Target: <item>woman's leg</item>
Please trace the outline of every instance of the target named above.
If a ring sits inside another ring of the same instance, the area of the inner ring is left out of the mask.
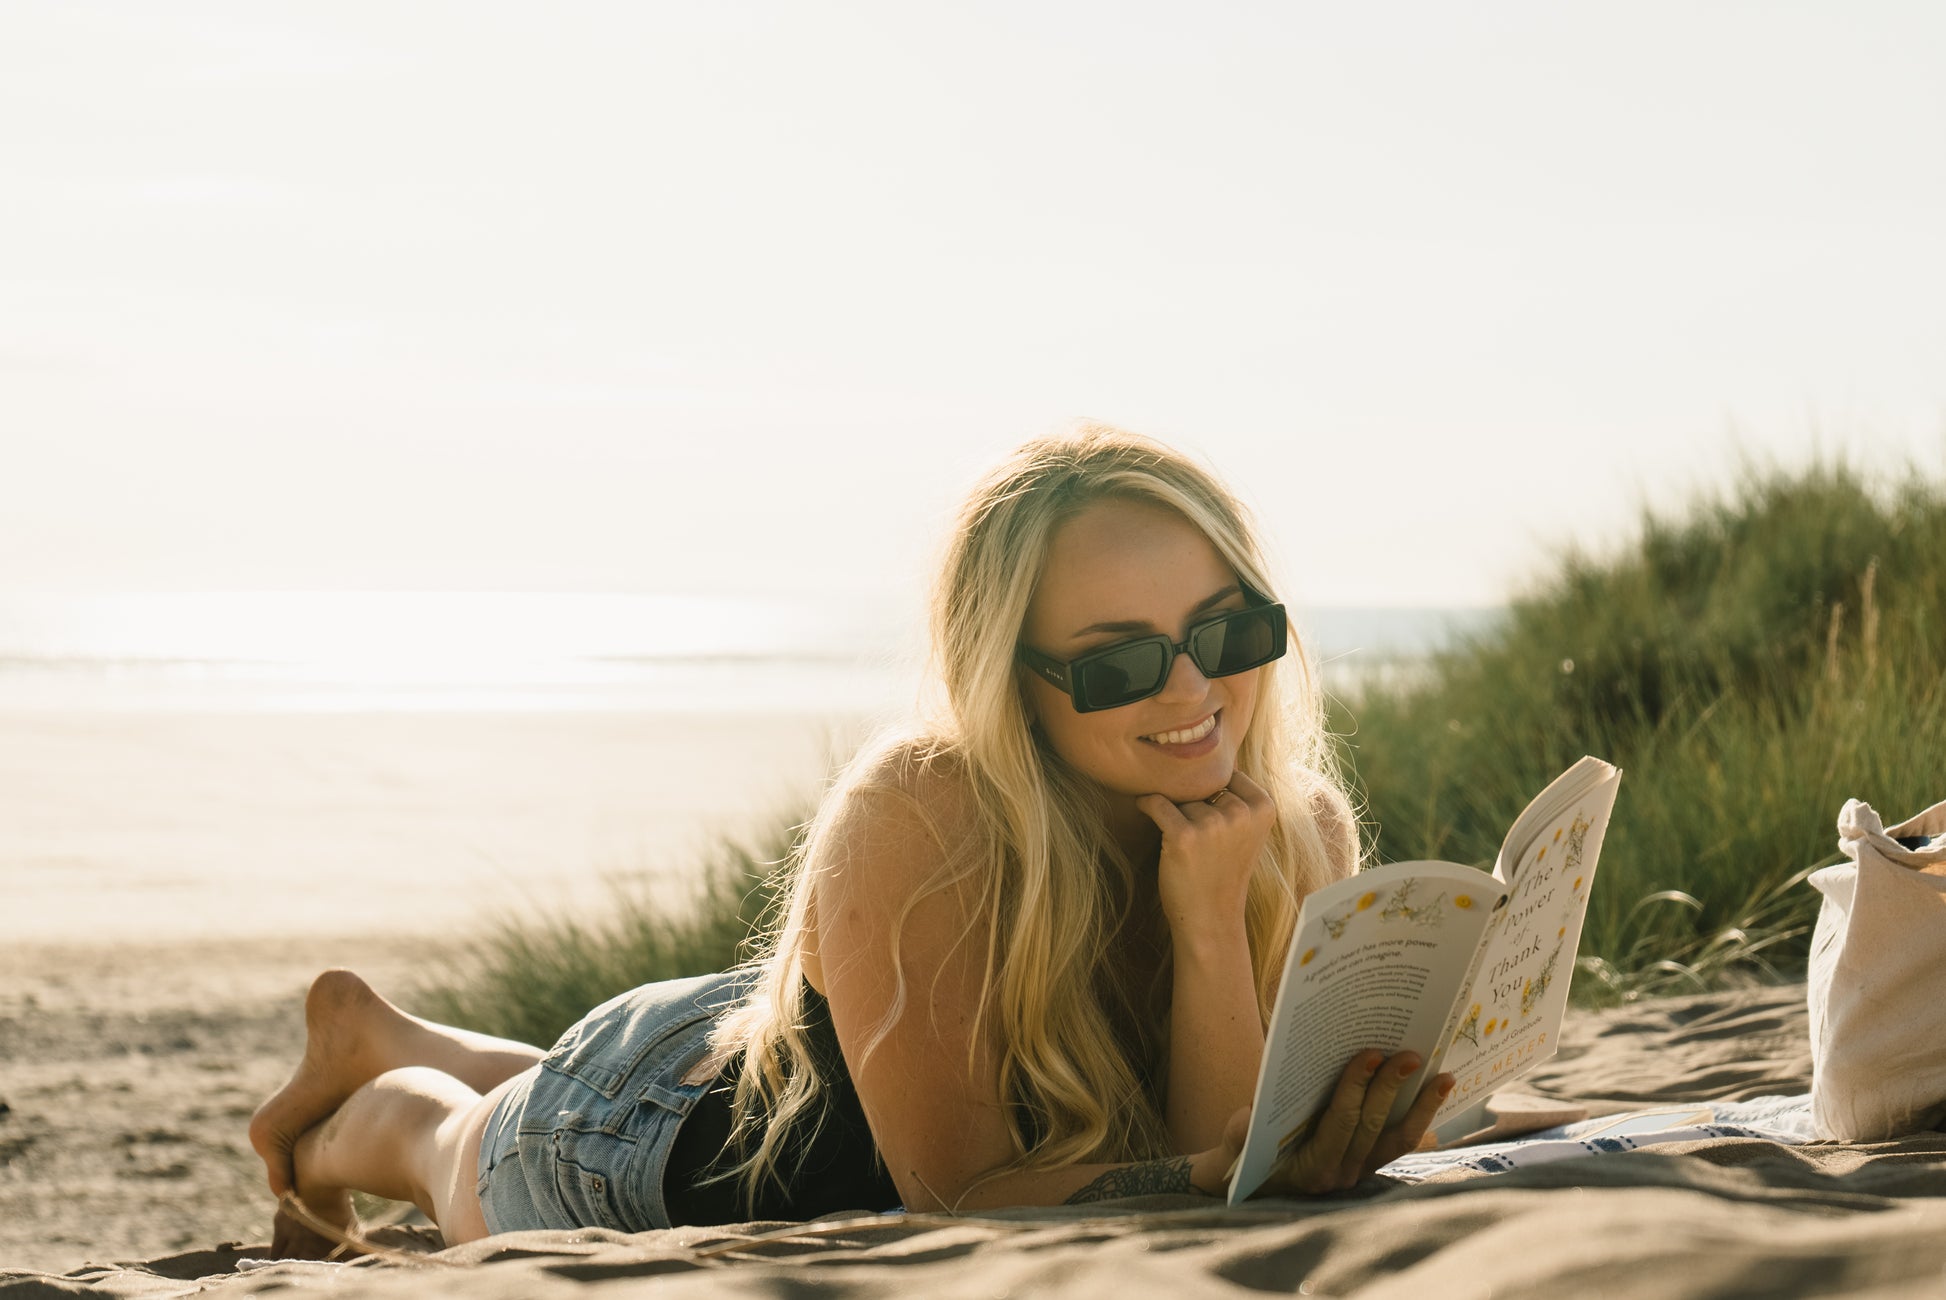
[[[250,1141],[266,1165],[273,1195],[293,1188],[292,1150],[306,1132],[340,1110],[360,1088],[388,1072],[420,1066],[443,1074],[478,1097],[539,1062],[544,1053],[537,1047],[425,1021],[401,1011],[374,992],[361,978],[348,970],[330,970],[315,979],[306,1000],[307,1041],[304,1056],[289,1082],[258,1109],[249,1126]]]
[[[510,1080],[483,1095],[449,1074],[425,1066],[390,1070],[358,1088],[328,1120],[307,1130],[293,1146],[295,1189],[308,1210],[342,1232],[356,1228],[350,1197],[353,1190],[413,1203],[438,1225],[448,1246],[488,1235],[475,1185],[481,1131]],[[322,1257],[336,1246],[280,1211],[273,1232],[273,1255]]]

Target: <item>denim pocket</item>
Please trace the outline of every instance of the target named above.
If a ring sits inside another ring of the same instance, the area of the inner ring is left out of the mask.
[[[604,1133],[562,1129],[551,1134],[555,1191],[570,1224],[626,1232],[639,1230],[643,1225],[630,1222],[622,1207],[619,1176],[634,1152],[634,1143]]]

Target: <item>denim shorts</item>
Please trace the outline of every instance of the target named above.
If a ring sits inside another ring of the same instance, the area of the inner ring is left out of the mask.
[[[595,1228],[634,1232],[670,1227],[662,1182],[679,1125],[715,1078],[691,1084],[682,1079],[707,1053],[709,1035],[720,1015],[750,990],[756,975],[743,971],[647,984],[603,1004],[565,1033],[539,1065],[519,1078],[496,1105],[487,1122],[480,1145],[478,1192],[488,1231]]]

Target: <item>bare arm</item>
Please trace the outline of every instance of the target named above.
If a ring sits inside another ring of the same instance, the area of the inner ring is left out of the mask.
[[[994,1052],[977,1027],[987,934],[972,885],[943,883],[954,868],[948,846],[970,830],[963,790],[952,776],[899,769],[882,774],[884,784],[846,792],[811,899],[821,974],[840,1046],[878,1147],[907,1207],[917,1210],[953,1207],[977,1176],[1012,1159],[1013,1149],[998,1088]],[[1081,1177],[1065,1188],[1021,1189],[1024,1202],[1054,1203],[1087,1180]]]
[[[1167,1121],[1177,1151],[1194,1153],[1221,1141],[1232,1113],[1250,1105],[1265,1041],[1244,917],[1249,877],[1277,815],[1266,791],[1240,772],[1217,802],[1176,805],[1152,795],[1141,806],[1163,831],[1163,855],[1158,870],[1174,954]],[[1333,879],[1351,874],[1356,865],[1356,832],[1342,799],[1334,791],[1318,794],[1310,812],[1329,857]]]
[[[1198,1151],[1220,1142],[1227,1119],[1239,1108],[1250,1107],[1265,1040],[1257,1003],[1251,957],[1240,906],[1232,923],[1173,941],[1173,979],[1168,1062],[1167,1124],[1175,1150],[1182,1152]]]
[[[1163,832],[1157,884],[1174,954],[1166,1119],[1174,1148],[1184,1154],[1218,1146],[1233,1113],[1250,1105],[1264,1042],[1244,914],[1249,882],[1276,814],[1267,792],[1239,771],[1215,801],[1176,805],[1160,795],[1145,796],[1137,805]]]

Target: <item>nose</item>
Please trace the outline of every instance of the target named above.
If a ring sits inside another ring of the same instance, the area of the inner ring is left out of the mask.
[[[1157,698],[1170,702],[1192,702],[1201,700],[1208,691],[1209,682],[1189,655],[1179,651],[1176,655],[1162,689]]]

